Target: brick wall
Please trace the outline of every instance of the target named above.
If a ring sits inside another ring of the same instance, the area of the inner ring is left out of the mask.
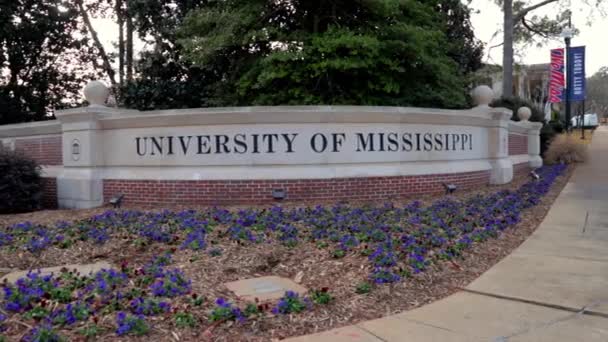
[[[527,162],[526,163],[522,163],[513,165],[514,179],[516,179],[522,177],[527,177],[528,173],[532,170]]]
[[[513,134],[509,134],[509,141],[508,145],[509,155],[515,155],[528,154],[528,137],[525,135]]]
[[[404,197],[415,194],[438,193],[444,191],[442,182],[457,184],[461,189],[472,188],[489,184],[489,171],[467,173],[436,175],[385,177],[294,180],[260,180],[214,181],[123,180],[109,179],[104,180],[104,196],[105,202],[116,193],[125,193],[125,203],[149,205],[186,204],[260,203],[273,201],[271,194],[272,189],[283,189],[287,191],[288,201],[306,201],[310,200],[325,201],[348,200],[385,200]]]
[[[58,207],[57,198],[57,185],[56,178],[43,178],[43,191],[42,204],[43,208],[48,209],[55,209]]]
[[[20,138],[15,140],[15,149],[18,151],[35,160],[41,165],[63,165],[62,152],[62,137],[60,136],[56,136],[37,138]]]

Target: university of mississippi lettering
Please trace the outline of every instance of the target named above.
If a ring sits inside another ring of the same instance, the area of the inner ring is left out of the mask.
[[[228,154],[266,154],[283,153],[288,154],[297,153],[303,149],[308,149],[316,153],[338,153],[350,148],[355,152],[420,152],[443,151],[472,151],[474,145],[473,134],[463,133],[409,133],[388,132],[376,133],[316,133],[303,137],[303,134],[291,132],[287,133],[246,134],[223,134],[163,136],[141,136],[134,139],[135,149],[138,156],[154,156]]]

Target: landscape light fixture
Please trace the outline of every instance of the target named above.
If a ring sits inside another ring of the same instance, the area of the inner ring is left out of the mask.
[[[273,199],[278,200],[282,200],[286,198],[286,191],[283,189],[273,189],[272,191],[272,195]]]
[[[121,206],[122,201],[124,197],[124,194],[120,193],[118,194],[117,194],[110,199],[109,202],[114,208],[120,208]]]
[[[532,180],[536,180],[536,181],[540,180],[540,176],[534,171],[536,170],[534,170],[530,172],[530,178],[531,176]]]
[[[445,189],[446,193],[446,195],[454,193],[457,189],[457,186],[453,184],[450,184],[442,183]]]

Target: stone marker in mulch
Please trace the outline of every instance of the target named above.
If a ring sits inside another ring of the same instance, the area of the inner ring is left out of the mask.
[[[48,275],[52,273],[56,275],[60,273],[62,269],[67,269],[68,271],[72,271],[76,270],[80,275],[88,275],[99,271],[102,269],[107,269],[112,268],[112,265],[105,261],[101,261],[93,264],[76,264],[45,268],[40,269],[40,275],[43,276]],[[4,283],[6,279],[6,281],[10,283],[14,283],[20,278],[26,277],[28,271],[16,271],[8,274],[0,278],[0,283]],[[38,271],[34,267],[33,271]]]
[[[290,279],[276,276],[267,276],[265,277],[261,277],[242,280],[226,283],[224,284],[229,290],[233,292],[239,297],[245,300],[254,302],[256,298],[260,301],[268,301],[278,299],[285,295],[285,291],[293,291],[302,294],[307,292],[306,288],[296,283]]]

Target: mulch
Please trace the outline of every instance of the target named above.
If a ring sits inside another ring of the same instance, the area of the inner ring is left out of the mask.
[[[107,317],[98,324],[109,329],[99,340],[144,341],[270,341],[332,329],[413,309],[453,294],[463,288],[514,250],[536,229],[567,182],[575,168],[570,167],[564,175],[560,176],[539,205],[525,211],[520,222],[502,233],[499,237],[474,246],[464,252],[462,258],[433,264],[429,269],[395,284],[378,286],[367,294],[355,294],[355,286],[369,277],[371,266],[366,257],[351,252],[341,259],[332,259],[327,249],[321,249],[312,243],[303,241],[292,249],[278,244],[239,244],[217,237],[215,247],[222,247],[223,254],[211,258],[207,253],[178,249],[173,255],[173,267],[179,267],[192,280],[193,292],[206,299],[201,307],[190,307],[183,303],[181,309],[191,311],[200,321],[199,327],[190,329],[176,329],[168,319],[155,322],[149,336],[118,338],[114,333],[113,317]],[[269,275],[277,275],[293,279],[298,273],[303,274],[301,284],[309,289],[328,288],[335,300],[325,306],[316,306],[311,310],[299,314],[275,316],[266,312],[262,318],[249,320],[242,324],[229,322],[217,325],[208,323],[207,317],[216,297],[224,297],[237,304],[244,304],[223,286],[224,282]],[[0,268],[26,269],[105,260],[118,265],[126,261],[131,265],[142,265],[154,256],[168,250],[167,244],[136,245],[128,235],[101,246],[95,246],[81,241],[68,249],[49,248],[37,256],[25,251],[15,252],[0,248]],[[0,227],[26,221],[44,224],[64,220],[70,221],[84,219],[103,212],[107,207],[87,210],[52,210],[25,214],[0,216]],[[522,178],[503,186],[490,186],[473,191],[456,193],[456,197],[464,198],[481,193],[492,193],[504,189],[516,189],[529,179]],[[82,339],[74,330],[62,329],[62,333],[75,340]],[[421,201],[429,204],[439,196],[424,196]],[[315,205],[320,203],[285,204],[285,207]],[[163,209],[178,210],[185,206],[172,206]],[[23,335],[15,330],[10,337]],[[408,203],[407,198],[394,204]],[[128,207],[132,209],[150,209],[138,207]],[[366,203],[348,203],[354,205],[361,205]]]

